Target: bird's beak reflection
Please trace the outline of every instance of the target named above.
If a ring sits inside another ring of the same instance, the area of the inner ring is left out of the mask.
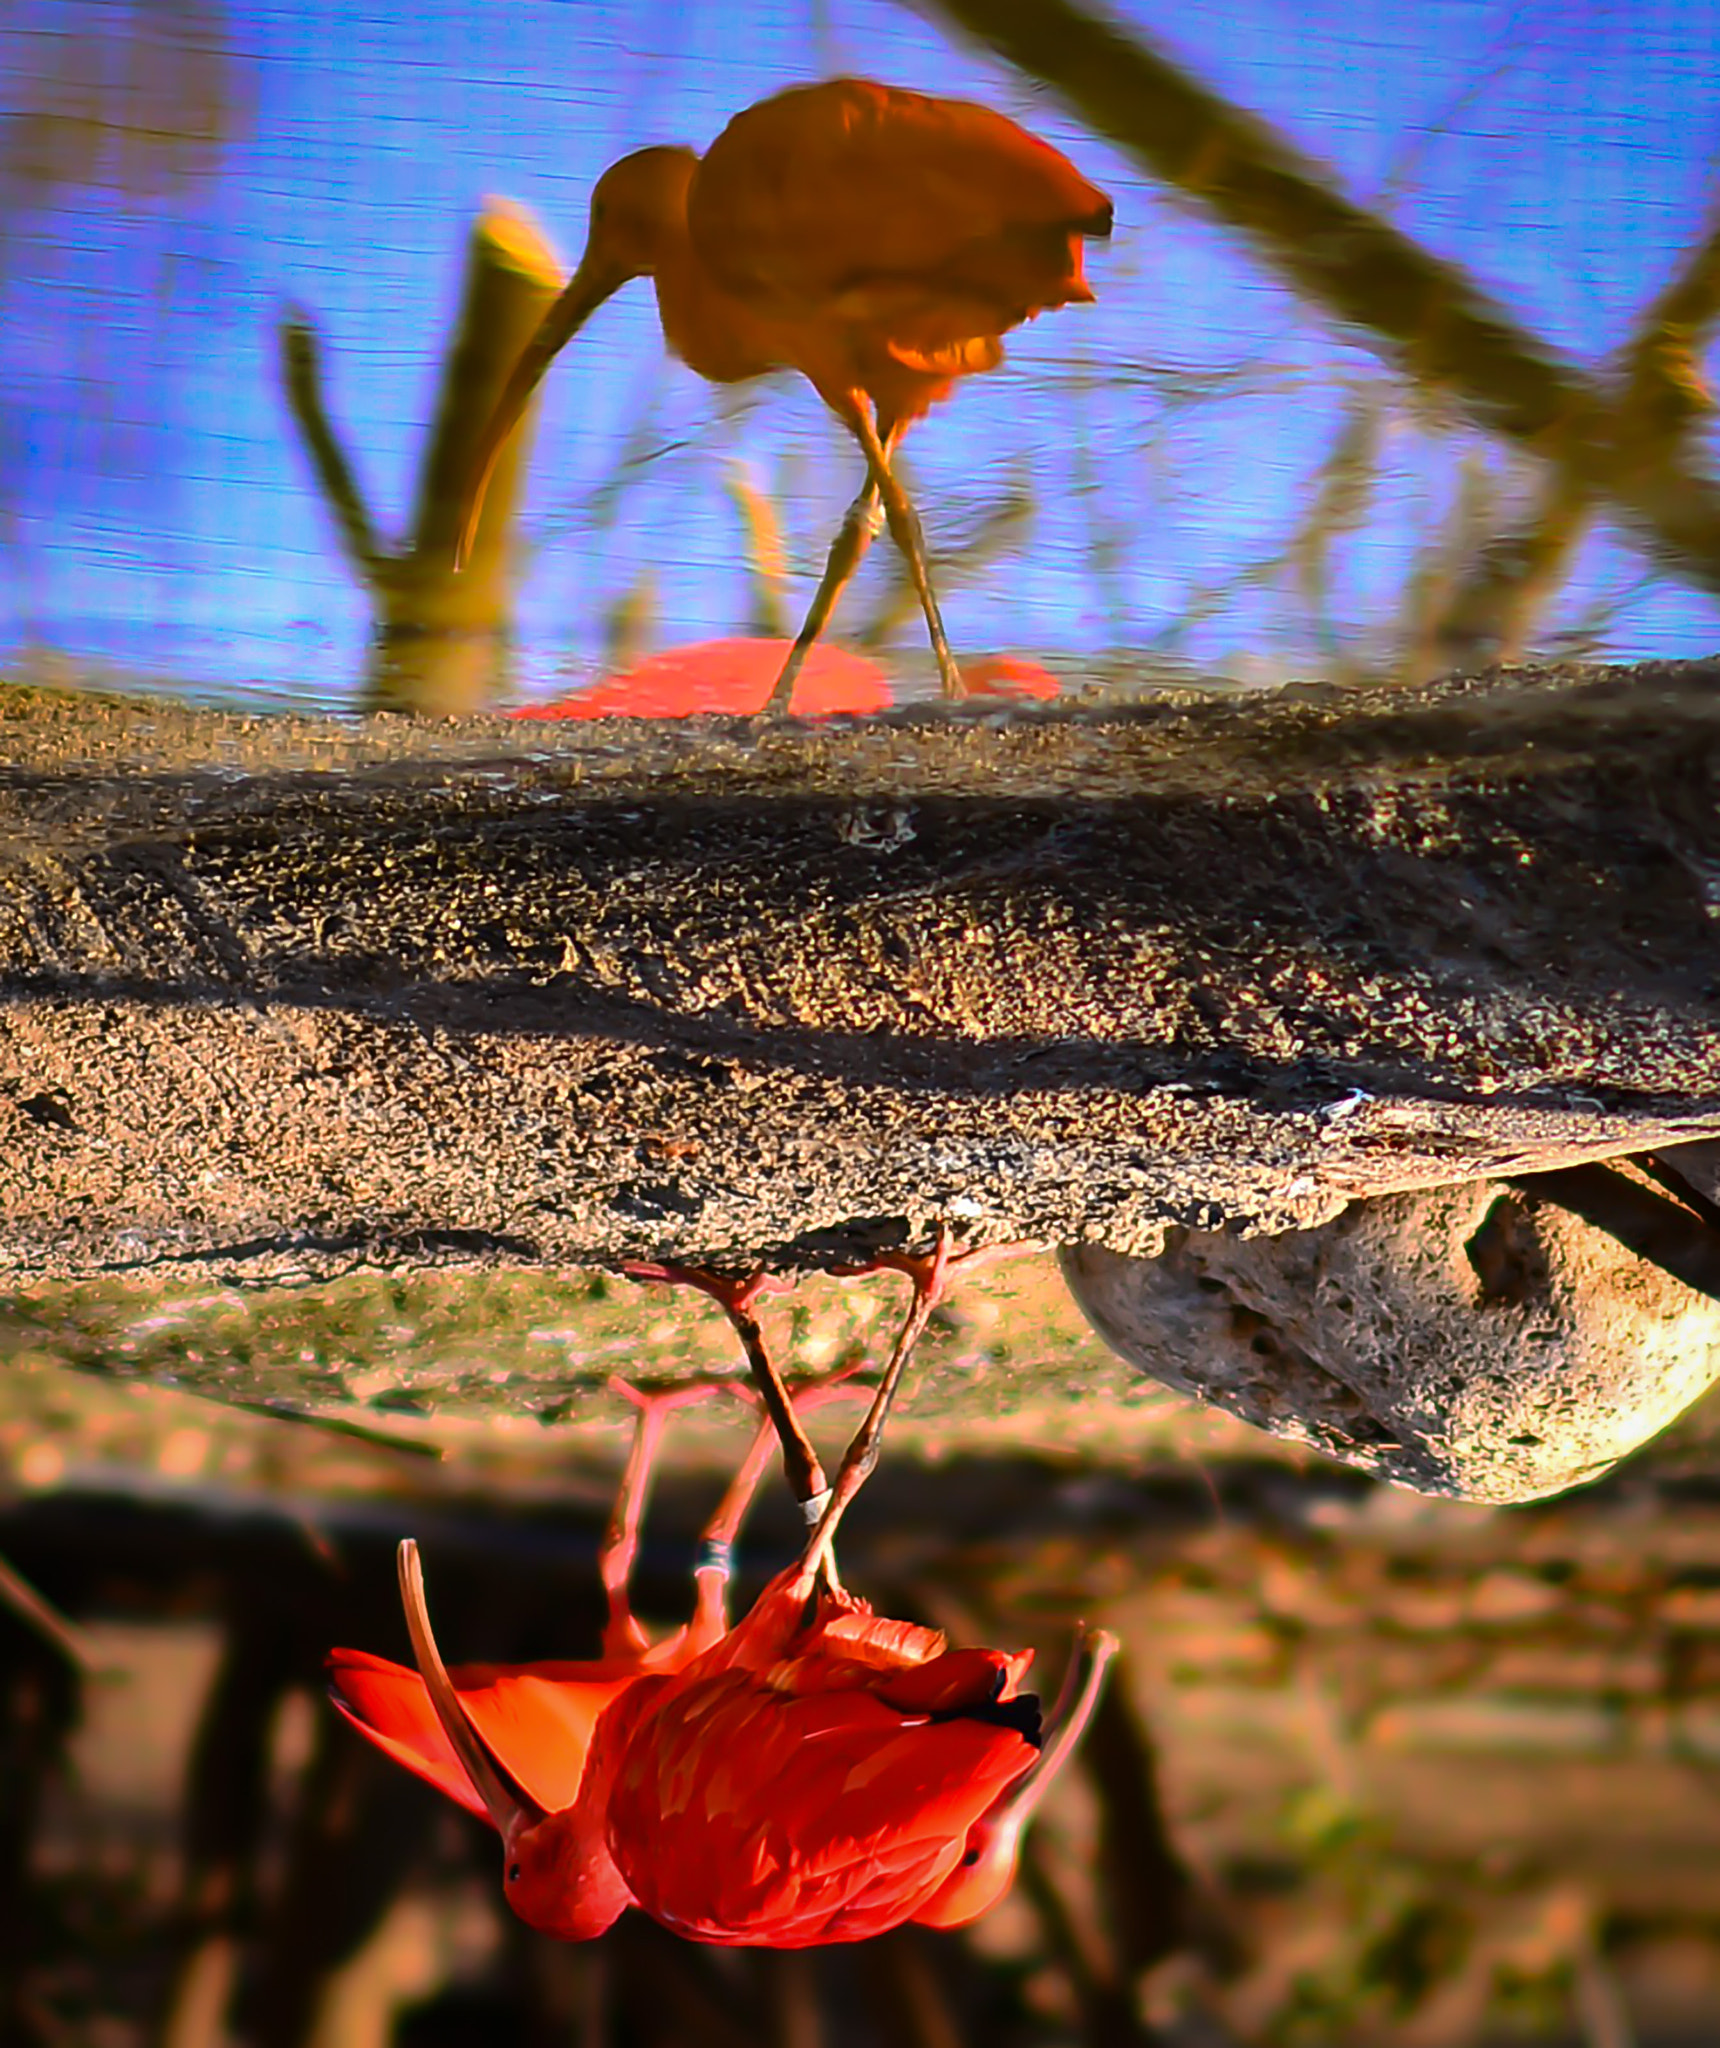
[[[463,568],[470,559],[490,480],[499,455],[556,355],[601,305],[634,275],[598,252],[589,252],[544,317],[535,335],[526,345],[496,403],[474,457],[470,492],[460,526],[455,559],[455,569]]]

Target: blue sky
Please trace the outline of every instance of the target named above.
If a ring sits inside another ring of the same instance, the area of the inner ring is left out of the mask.
[[[339,702],[361,666],[369,612],[335,544],[279,397],[273,324],[288,299],[310,308],[326,343],[329,397],[383,530],[405,528],[473,210],[486,192],[527,204],[570,263],[578,255],[591,183],[612,158],[650,139],[707,143],[730,113],[788,82],[844,69],[991,101],[1056,142],[1117,199],[1118,234],[1088,265],[1100,304],[1047,317],[1011,339],[1008,368],[968,385],[908,441],[911,478],[932,536],[967,533],[1012,486],[1029,481],[1036,509],[1004,566],[945,606],[957,646],[1065,655],[1134,648],[1247,670],[1317,672],[1332,649],[1383,646],[1416,559],[1449,520],[1466,467],[1509,495],[1529,479],[1501,448],[1412,402],[1365,347],[1298,303],[1230,237],[1168,198],[1048,98],[887,0],[707,7],[577,0],[386,7],[308,0],[236,14],[232,30],[253,114],[216,174],[144,200],[88,185],[9,205],[0,262],[0,652],[32,639],[241,694],[254,688]],[[1603,364],[1715,204],[1720,4],[1292,8],[1278,0],[1170,7],[1133,0],[1127,15],[1212,85],[1263,115],[1353,195],[1468,270],[1527,327],[1582,364]],[[547,386],[526,513],[537,550],[520,606],[531,688],[592,671],[610,603],[649,575],[661,642],[738,630],[747,612],[738,520],[723,483],[734,460],[782,498],[799,602],[860,475],[853,446],[796,380],[720,395],[663,357],[648,285],[612,301],[558,365]],[[1357,394],[1371,394],[1385,424],[1384,469],[1319,619],[1257,565],[1282,548]],[[1617,654],[1713,650],[1715,604],[1656,574],[1614,530],[1599,526],[1551,629],[1601,621],[1598,645]],[[125,10],[104,0],[16,0],[0,24],[0,105],[31,105],[53,35],[109,30]],[[619,496],[607,487],[629,446],[644,454]],[[863,585],[838,623],[867,615]]]

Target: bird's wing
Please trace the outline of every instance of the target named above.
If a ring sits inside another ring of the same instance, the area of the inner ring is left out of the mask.
[[[988,107],[843,78],[789,90],[738,114],[704,155],[689,194],[688,226],[697,254],[725,288],[807,314],[872,286],[910,281],[983,297],[1007,295],[1017,280],[1008,259],[1012,240],[1039,231],[1109,232],[1111,202],[1056,150]]]
[[[773,1692],[745,1673],[731,1671],[692,1685],[664,1684],[652,1711],[635,1721],[609,1800],[610,1851],[638,1902],[662,1922],[695,1939],[732,1945],[800,1946],[865,1938],[904,1921],[939,1888],[964,1851],[970,1826],[1030,1767],[1037,1750],[1016,1729],[975,1719],[904,1715],[863,1690],[796,1697]]]
[[[977,1711],[1016,1695],[1033,1659],[1031,1650],[1013,1655],[978,1647],[949,1651],[944,1632],[875,1613],[866,1601],[809,1585],[799,1566],[790,1566],[769,1583],[752,1608],[721,1641],[684,1665],[695,1684],[720,1670],[747,1670],[772,1691],[797,1695],[838,1691],[870,1691],[900,1712],[946,1714]]]
[[[449,1672],[456,1690],[480,1734],[519,1783],[548,1812],[571,1805],[582,1775],[593,1728],[604,1707],[635,1680],[635,1666],[611,1662],[563,1662],[518,1666],[463,1666]],[[327,1659],[332,1701],[346,1719],[381,1750],[484,1820],[491,1817],[440,1725],[418,1672],[364,1652],[337,1648]]]

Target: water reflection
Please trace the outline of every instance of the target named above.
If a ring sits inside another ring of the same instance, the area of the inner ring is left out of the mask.
[[[1711,643],[1707,387],[1714,230],[1702,173],[1711,0],[1622,38],[1584,14],[1523,16],[1482,42],[1463,0],[1359,27],[1341,11],[1287,39],[1271,0],[1166,12],[1142,0],[1118,10],[1127,39],[1093,62],[1077,12],[1037,50],[1011,45],[983,6],[950,3],[933,19],[883,0],[804,8],[770,0],[699,14],[539,0],[494,13],[450,0],[411,25],[360,0],[230,11],[205,0],[29,0],[0,22],[5,537],[10,563],[0,635],[11,659],[44,649],[116,681],[144,669],[240,697],[255,687],[350,705],[372,669],[375,579],[356,581],[280,372],[282,308],[307,306],[334,370],[329,403],[373,504],[398,506],[433,437],[472,229],[499,192],[571,250],[602,167],[647,142],[706,147],[735,112],[788,85],[847,72],[984,102],[1047,138],[1119,205],[1098,307],[1021,332],[1010,364],[910,448],[954,644],[1127,676],[1170,662],[1241,677],[1396,672],[1514,649],[1698,653]],[[514,681],[541,696],[625,664],[623,640],[681,646],[802,616],[853,483],[816,398],[790,386],[723,398],[663,361],[653,308],[619,298],[578,346],[578,370],[548,392],[523,510]],[[876,562],[850,623],[918,681],[911,581]]]

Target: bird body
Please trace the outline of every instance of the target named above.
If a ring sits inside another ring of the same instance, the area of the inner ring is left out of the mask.
[[[694,266],[737,306],[775,323],[785,360],[805,373],[840,417],[856,387],[871,397],[881,420],[906,425],[945,395],[958,375],[990,369],[1002,360],[1001,334],[1047,308],[1093,298],[1083,276],[1082,235],[1109,233],[1112,205],[1060,153],[990,108],[854,79],[791,88],[736,115],[700,162],[686,194],[687,247]]]
[[[736,115],[702,159],[686,148],[651,147],[619,160],[597,181],[583,260],[519,361],[481,438],[462,531],[468,548],[492,465],[550,362],[596,308],[632,277],[653,278],[666,346],[698,374],[718,383],[742,382],[779,368],[799,370],[862,445],[868,480],[838,535],[815,600],[766,708],[786,708],[794,677],[883,516],[909,562],[948,695],[963,694],[933,597],[917,518],[890,465],[899,434],[947,394],[957,379],[997,367],[1004,333],[1046,309],[1093,298],[1083,273],[1083,239],[1110,234],[1112,203],[1057,151],[992,109],[854,78],[790,88]]]
[[[1018,1690],[1031,1656],[948,1649],[938,1633],[873,1615],[866,1605],[790,1571],[778,1576],[730,1637],[676,1675],[637,1684],[600,1725],[591,1766],[607,1781],[608,1847],[634,1897],[653,1917],[690,1938],[718,1944],[790,1947],[862,1939],[908,1921],[940,1891],[967,1851],[969,1832],[1037,1761],[1041,1738],[1038,1700]]]
[[[599,1935],[631,1905],[685,1936],[711,1944],[790,1947],[860,1939],[914,1919],[954,1926],[983,1912],[1012,1882],[1021,1829],[1090,1717],[1114,1639],[1083,1630],[1050,1722],[1022,1686],[1032,1654],[948,1648],[942,1633],[878,1614],[840,1585],[832,1552],[837,1523],[873,1466],[884,1416],[949,1270],[946,1238],[929,1258],[879,1254],[912,1276],[915,1296],[871,1404],[833,1485],[828,1487],[750,1309],[761,1275],[738,1285],[696,1268],[637,1267],[635,1277],[694,1281],[721,1300],[745,1343],[768,1419],[704,1538],[695,1618],[675,1637],[654,1646],[629,1612],[626,1587],[652,1449],[671,1395],[639,1396],[643,1413],[602,1561],[611,1608],[602,1658],[582,1663],[446,1668],[431,1629],[416,1544],[400,1545],[401,1595],[418,1670],[344,1649],[329,1658],[336,1706],[379,1747],[495,1826],[502,1836],[505,1894],[516,1913],[539,1930],[573,1941]],[[731,1628],[723,1606],[730,1544],[776,1436],[809,1520],[806,1548]]]
[[[980,1832],[1042,1760],[1039,1700],[1021,1690],[1032,1654],[947,1648],[941,1633],[884,1616],[798,1567],[778,1575],[732,1632],[689,1655],[682,1636],[644,1656],[506,1666],[458,1666],[445,1674],[492,1770],[450,1736],[427,1675],[360,1651],[338,1650],[328,1659],[333,1699],[345,1718],[381,1750],[504,1834],[509,1903],[532,1925],[566,1939],[589,1939],[632,1904],[686,1937],[717,1945],[790,1947],[862,1939],[928,1913],[979,1860]],[[1006,1863],[970,1912],[930,1913],[935,1925],[954,1924],[984,1908],[1014,1873],[1013,1837]]]

